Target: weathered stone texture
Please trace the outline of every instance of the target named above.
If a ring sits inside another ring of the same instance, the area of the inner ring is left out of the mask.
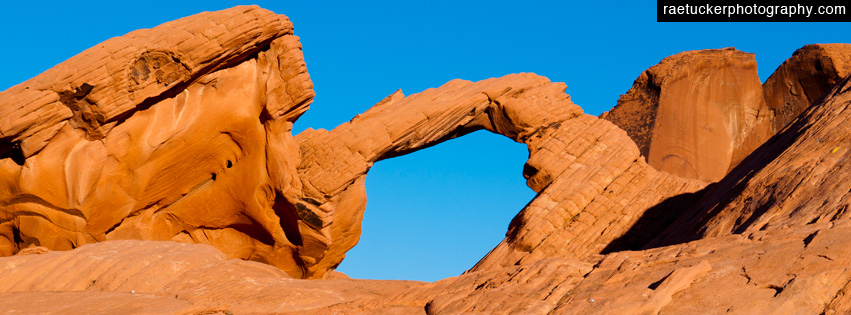
[[[213,244],[231,257],[269,262],[296,276],[304,275],[297,254],[298,248],[284,231],[298,228],[295,223],[280,220],[291,213],[276,213],[273,204],[286,202],[282,196],[301,190],[296,169],[299,157],[297,147],[289,132],[293,122],[306,110],[314,95],[298,41],[287,18],[253,6],[196,15],[108,40],[31,79],[0,94],[0,116],[7,120],[0,127],[0,146],[6,150],[0,162],[0,254],[9,255],[29,246],[45,246],[55,250],[68,250],[88,243],[118,239],[175,240]]]
[[[668,58],[641,74],[630,90],[603,119],[587,115],[564,92],[567,85],[533,74],[516,74],[474,82],[454,79],[443,86],[407,96],[398,90],[362,114],[329,131],[309,129],[293,137],[291,124],[307,109],[314,95],[298,41],[286,17],[252,6],[200,14],[109,40],[0,95],[0,256],[0,286],[0,305],[10,313],[96,313],[471,314],[639,314],[738,313],[841,314],[850,312],[851,255],[849,128],[851,97],[848,45],[809,45],[798,51],[760,86],[753,55],[731,49],[685,52]],[[505,239],[466,274],[435,282],[354,280],[334,270],[359,239],[366,202],[365,176],[375,162],[426,148],[483,128],[526,145],[530,153],[522,174],[537,195],[510,223]]]
[[[636,143],[649,164],[655,168],[681,177],[712,181],[720,180],[746,156],[771,136],[771,117],[763,99],[762,85],[758,76],[754,55],[730,48],[684,52],[666,58],[640,75],[630,90],[618,100],[617,106],[600,116],[624,129]]]
[[[763,86],[766,104],[774,117],[772,126],[775,132],[779,131],[797,117],[810,106],[829,92],[833,86],[851,73],[851,44],[812,44],[800,48],[776,70],[766,81]]]

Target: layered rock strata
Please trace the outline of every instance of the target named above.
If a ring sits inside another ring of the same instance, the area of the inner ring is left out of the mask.
[[[748,314],[758,313],[839,314],[851,311],[851,303],[846,294],[851,277],[845,268],[851,261],[850,253],[851,227],[847,222],[817,223],[801,229],[768,231],[714,237],[677,245],[639,251],[623,251],[606,255],[593,255],[581,260],[566,258],[547,258],[528,264],[473,272],[432,283],[378,280],[294,280],[275,268],[258,263],[225,259],[225,255],[206,245],[143,241],[117,241],[92,244],[70,251],[1,258],[0,280],[0,299],[6,310],[32,313],[58,311],[86,313],[104,312],[200,313],[351,314],[451,314],[474,313],[499,314],[647,314],[717,313]]]
[[[88,243],[117,239],[172,240],[212,244],[231,257],[271,263],[297,277],[303,276],[303,264],[299,259],[298,228],[294,213],[287,213],[285,195],[298,196],[301,185],[297,178],[298,148],[289,131],[293,122],[306,110],[314,95],[298,41],[287,18],[254,6],[204,13],[114,38],[87,50],[40,75],[0,93],[0,146],[4,152],[0,159],[0,254],[9,255],[29,246],[43,246],[56,250],[69,250]]]
[[[328,280],[318,281],[301,281],[291,278],[278,268],[265,264],[237,259],[227,259],[226,255],[209,245],[150,241],[120,240],[85,245],[71,251],[51,252],[42,247],[30,248],[15,256],[2,258],[0,268],[0,301],[5,312],[36,313],[112,314],[121,313],[170,314],[278,313],[320,309],[342,303],[396,292],[424,283],[412,281]]]
[[[304,314],[350,313],[455,314],[763,313],[828,314],[850,312],[851,257],[847,145],[851,78],[839,79],[847,69],[845,45],[810,45],[796,52],[761,88],[751,55],[730,49],[687,52],[669,58],[645,72],[604,120],[587,115],[564,94],[565,85],[533,74],[518,74],[475,82],[453,80],[443,86],[405,97],[400,90],[335,130],[307,130],[293,138],[290,127],[314,97],[298,43],[286,18],[255,7],[241,7],[190,17],[110,40],[0,95],[0,254],[15,256],[0,258],[0,305],[15,312],[146,313],[271,313]],[[416,151],[482,128],[527,145],[530,155],[522,173],[537,196],[512,220],[506,238],[466,274],[434,282],[351,280],[333,270],[359,238],[365,202],[364,178],[372,165],[380,160]],[[671,135],[689,134],[681,144],[671,142]],[[712,154],[701,151],[710,144],[722,149]],[[673,174],[719,181],[706,187],[706,182]]]
[[[356,243],[360,234],[359,226],[365,206],[364,176],[375,162],[431,146],[443,141],[480,129],[496,132],[528,146],[530,157],[524,168],[527,185],[539,194],[513,221],[505,241],[475,267],[481,269],[538,260],[544,257],[583,256],[603,251],[613,240],[621,238],[622,246],[635,246],[643,232],[659,230],[664,222],[645,221],[638,227],[633,226],[644,210],[671,196],[695,191],[706,185],[700,181],[686,180],[652,169],[640,158],[638,150],[622,130],[606,121],[585,114],[563,93],[565,86],[531,74],[519,74],[476,82],[454,80],[440,87],[405,97],[398,91],[369,110],[331,131],[307,130],[297,136],[303,156],[299,171],[308,203],[295,205],[301,209],[315,209],[311,213],[328,213],[326,219],[318,217],[314,226],[328,225],[328,251],[316,265],[319,270],[332,268],[341,261],[344,253]],[[660,221],[677,208],[664,205],[656,210]]]

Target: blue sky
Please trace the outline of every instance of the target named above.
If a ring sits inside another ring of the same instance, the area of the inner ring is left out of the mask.
[[[74,2],[47,4],[30,1],[5,2],[0,9],[0,69],[0,91],[21,82],[106,39],[200,12],[223,9],[239,4],[255,4],[290,17],[303,44],[306,62],[317,92],[314,104],[295,126],[295,134],[308,127],[329,129],[346,121],[399,88],[409,95],[460,78],[474,81],[519,72],[533,72],[568,84],[567,94],[588,113],[596,115],[612,107],[640,73],[663,58],[682,51],[733,46],[756,55],[761,78],[765,80],[780,63],[805,44],[847,41],[848,24],[828,23],[656,23],[656,1],[533,1],[520,5],[520,1],[415,1],[317,3],[313,1],[276,1],[236,2],[218,1]],[[367,177],[368,203],[361,240],[338,269],[356,278],[434,280],[457,275],[473,265],[502,239],[511,218],[535,195],[526,187],[520,172],[527,156],[525,147],[500,136],[479,132],[409,155],[377,163]]]

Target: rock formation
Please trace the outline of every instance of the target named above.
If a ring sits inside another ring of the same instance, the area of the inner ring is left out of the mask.
[[[303,273],[298,254],[296,214],[279,204],[287,202],[284,196],[300,193],[300,182],[296,179],[299,149],[289,133],[292,123],[306,110],[314,95],[298,41],[287,18],[256,7],[238,7],[224,11],[204,13],[108,40],[35,77],[0,93],[0,146],[4,151],[0,164],[0,252],[7,256],[29,246],[43,246],[56,250],[69,250],[87,243],[119,239],[171,240],[212,244],[231,257],[268,262],[299,278]]]
[[[833,86],[851,73],[851,45],[845,44],[811,44],[799,49],[770,76],[763,85],[766,103],[774,118],[773,128],[775,132],[779,131],[811,105],[827,93]]]
[[[707,190],[704,196],[657,240],[652,243],[657,245],[722,235],[750,233],[769,230],[796,230],[819,222],[835,224],[848,220],[850,214],[846,211],[851,201],[851,184],[844,168],[851,166],[846,158],[849,152],[847,127],[845,123],[851,116],[846,108],[851,101],[850,85],[847,78],[833,88],[823,101],[812,106],[782,133],[770,140],[761,149],[750,156],[733,172]]]
[[[272,313],[281,311],[281,305],[286,305],[288,312],[324,308],[335,304],[387,294],[422,284],[414,281],[327,280],[319,281],[296,281],[279,269],[266,264],[236,259],[227,259],[224,254],[209,245],[163,242],[121,240],[85,245],[72,251],[50,252],[41,247],[30,248],[15,256],[4,258],[0,271],[0,302],[5,312],[33,313],[58,312],[116,314],[136,313],[157,314],[222,314],[232,310],[238,313]]]
[[[110,40],[0,94],[0,231],[0,261],[0,306],[18,313],[240,313],[529,314],[762,313],[829,314],[850,312],[851,230],[848,131],[851,77],[840,79],[851,63],[843,45],[804,46],[760,86],[752,55],[731,49],[688,52],[670,57],[640,75],[634,86],[603,119],[584,114],[564,92],[566,86],[533,74],[516,74],[476,82],[453,80],[440,87],[407,96],[398,91],[350,121],[330,130],[307,130],[293,137],[290,126],[307,108],[314,96],[298,42],[286,17],[252,6],[196,15]],[[482,128],[527,145],[530,153],[522,174],[537,195],[511,222],[504,240],[465,274],[436,282],[352,280],[333,270],[358,240],[366,203],[364,179],[374,162],[419,150]]]
[[[308,130],[296,136],[304,156],[298,170],[308,203],[295,205],[301,209],[316,209],[310,213],[326,212],[330,247],[316,266],[320,270],[332,267],[340,262],[343,254],[357,242],[360,222],[365,206],[364,176],[375,161],[411,152],[482,128],[526,144],[531,155],[524,169],[528,185],[539,194],[516,218],[505,241],[477,267],[512,265],[524,259],[532,261],[548,256],[581,255],[600,252],[613,240],[623,236],[643,210],[672,195],[695,191],[703,187],[703,182],[685,180],[654,170],[641,160],[635,146],[623,132],[608,122],[585,114],[563,93],[565,85],[551,83],[545,78],[529,74],[519,74],[473,83],[456,79],[440,87],[405,97],[398,91],[351,121],[330,131]],[[673,209],[659,209],[660,214]],[[318,219],[314,226],[325,224]]]
[[[601,116],[625,130],[639,147],[641,153],[654,168],[682,177],[713,181],[719,180],[743,158],[771,136],[769,112],[766,107],[754,56],[731,48],[716,50],[689,51],[668,57],[641,74],[627,93],[620,98],[614,108]]]
[[[141,82],[148,85],[127,89],[128,95],[150,91],[152,96],[127,96],[140,102],[116,121],[111,114],[104,114],[102,125],[85,125],[71,112],[41,149],[30,149],[36,135],[10,134],[7,143],[20,144],[22,160],[4,159],[5,184],[0,200],[6,200],[3,249],[7,255],[34,244],[62,251],[97,241],[120,239],[167,240],[212,244],[230,257],[269,262],[295,277],[321,278],[341,262],[346,251],[357,243],[365,204],[364,176],[374,162],[424,148],[479,129],[487,129],[528,145],[531,157],[525,168],[529,186],[542,195],[519,215],[505,243],[477,267],[515,264],[527,255],[530,259],[576,252],[577,256],[601,251],[615,238],[636,238],[625,234],[643,210],[674,194],[696,191],[705,184],[659,173],[640,161],[635,145],[614,125],[586,115],[563,94],[565,86],[528,73],[473,83],[456,79],[441,87],[405,97],[399,91],[351,121],[331,131],[308,130],[293,138],[290,134],[291,123],[303,112],[313,96],[296,40],[286,19],[250,6],[190,17],[149,30],[153,35],[125,36],[138,40],[179,29],[192,33],[196,24],[218,19],[246,23],[249,30],[264,20],[277,20],[283,29],[267,31],[270,38],[255,44],[241,58],[202,70],[190,65],[177,67],[179,61],[195,54],[194,46],[150,49],[126,56],[125,68],[116,68],[111,81],[71,78],[66,84],[75,88],[54,93],[64,102],[102,114],[114,105],[99,98],[104,89],[118,89]],[[114,56],[109,41],[66,62],[92,55]],[[3,93],[13,95],[42,79],[48,72]],[[540,216],[541,212],[559,211],[560,220]],[[35,129],[45,121],[33,121],[22,130]],[[573,239],[573,247],[562,248],[556,244]],[[555,181],[572,183],[547,189]],[[179,79],[161,84],[162,76]],[[592,198],[607,191],[607,198]],[[244,19],[227,18],[238,13]]]
[[[701,198],[690,207],[687,202],[680,205],[689,209],[659,237],[640,251],[622,251],[603,256],[591,255],[578,261],[567,258],[542,260],[527,266],[511,267],[499,273],[476,272],[438,282],[433,285],[447,285],[430,294],[425,309],[430,313],[494,312],[499,313],[547,312],[581,314],[624,313],[739,313],[841,314],[851,311],[851,301],[846,293],[851,287],[851,275],[846,267],[851,259],[846,235],[851,229],[847,208],[850,187],[844,167],[848,167],[847,127],[844,123],[851,117],[851,77],[847,77],[832,89],[822,102],[815,104],[782,133],[774,137],[747,158],[729,175],[721,181],[706,188]],[[409,299],[411,291],[397,296]]]
[[[851,73],[851,44],[813,44],[799,49],[773,73],[765,83],[760,86],[754,56],[731,48],[685,52],[666,58],[640,75],[627,93],[620,98],[612,110],[600,115],[625,130],[636,143],[649,164],[657,169],[683,177],[712,181],[719,181],[744,158],[771,136],[778,132],[808,107],[823,96],[839,81]]]

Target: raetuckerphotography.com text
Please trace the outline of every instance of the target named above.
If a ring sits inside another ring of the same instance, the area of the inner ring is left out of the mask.
[[[683,3],[683,1],[657,0],[657,21],[662,22],[769,22],[842,22],[851,21],[851,15],[848,11],[851,4],[816,3],[812,4],[788,4],[782,5],[751,3],[728,3],[720,4],[709,1],[702,3]],[[807,1],[810,3],[819,1]]]

